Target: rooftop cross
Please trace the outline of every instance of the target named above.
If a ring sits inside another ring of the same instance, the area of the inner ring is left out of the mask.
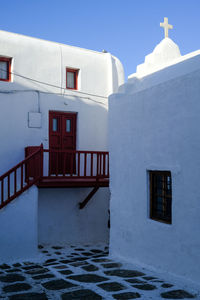
[[[164,22],[162,23],[160,23],[160,27],[163,27],[165,32],[165,38],[168,37],[168,31],[169,29],[173,29],[173,26],[169,24],[168,23],[168,18],[164,17]]]

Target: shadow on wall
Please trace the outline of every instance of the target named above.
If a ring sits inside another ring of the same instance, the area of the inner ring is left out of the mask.
[[[39,189],[38,216],[38,226],[39,244],[53,245],[58,244],[87,244],[108,243],[109,237],[109,232],[108,223],[109,217],[108,213],[110,193],[108,188],[100,188],[98,191],[84,209],[80,210],[79,205],[80,199],[83,199],[87,195],[91,188],[78,188],[74,189],[70,188],[61,189],[57,188],[55,189]]]

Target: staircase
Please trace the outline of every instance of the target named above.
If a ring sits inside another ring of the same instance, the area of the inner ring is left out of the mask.
[[[42,175],[42,146],[37,148],[35,151],[14,167],[1,176],[0,177],[0,209],[1,209],[8,204],[25,191],[38,182]],[[28,176],[29,165],[34,166],[32,172],[32,176]]]

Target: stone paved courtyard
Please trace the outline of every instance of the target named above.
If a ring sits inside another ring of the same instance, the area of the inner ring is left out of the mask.
[[[58,246],[46,247],[39,245],[41,256],[40,262],[17,262],[11,265],[3,264],[0,265],[0,286],[1,292],[0,299],[22,300],[29,299],[33,300],[58,299],[66,300],[71,299],[83,299],[87,300],[94,299],[174,299],[200,299],[200,293],[196,290],[187,287],[183,288],[183,286],[160,277],[156,274],[141,268],[135,268],[131,265],[125,264],[113,260],[108,257],[108,248],[101,245],[97,247],[86,245],[78,247],[77,246],[63,247]]]

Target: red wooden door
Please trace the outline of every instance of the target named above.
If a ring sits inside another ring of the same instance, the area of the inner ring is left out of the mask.
[[[51,111],[53,112],[49,112],[49,147],[50,151],[49,162],[49,168],[50,174],[63,174],[75,173],[76,168],[75,167],[75,154],[60,152],[67,150],[76,150],[76,113],[67,113],[57,112]]]

